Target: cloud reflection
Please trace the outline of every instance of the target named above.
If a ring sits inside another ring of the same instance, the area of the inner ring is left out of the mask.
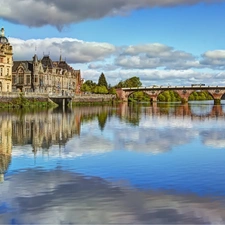
[[[0,200],[0,205],[5,205],[6,200],[8,209],[6,213],[2,213],[0,219],[0,224],[7,224],[11,223],[20,224],[30,224],[34,223],[43,224],[108,224],[112,223],[119,224],[222,224],[225,222],[225,207],[220,203],[209,198],[201,198],[196,196],[180,195],[169,193],[150,191],[145,192],[114,184],[97,177],[85,177],[79,174],[63,171],[59,168],[53,171],[29,170],[16,174],[9,178],[1,185]]]
[[[171,150],[174,146],[181,145],[185,144],[191,141],[195,135],[195,132],[194,132],[190,130],[175,128],[177,129],[171,128],[163,130],[162,130],[154,128],[150,129],[142,128],[139,129],[134,131],[133,130],[131,135],[127,135],[128,131],[127,129],[121,130],[116,132],[116,136],[117,140],[116,141],[120,147],[121,148],[127,150],[137,151],[141,152],[157,154],[155,153],[162,153]],[[182,136],[182,138],[178,138],[178,136]]]
[[[204,130],[206,131],[202,131],[200,135],[201,135],[202,139],[202,141],[204,144],[204,145],[215,148],[225,148],[225,130],[209,130],[211,131]]]

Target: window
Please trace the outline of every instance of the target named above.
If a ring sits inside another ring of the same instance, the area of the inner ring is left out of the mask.
[[[7,68],[7,77],[9,74],[9,68]]]
[[[24,79],[23,74],[19,74],[19,82],[17,83],[22,84],[24,83]]]
[[[3,76],[3,68],[0,68],[0,76]]]
[[[21,84],[25,83],[24,82],[24,75],[23,74],[19,74],[19,79],[18,83]]]
[[[12,77],[12,84],[15,84],[16,82],[16,76],[14,74]]]
[[[39,82],[38,81],[38,77],[39,76],[35,75],[35,83]]]
[[[7,63],[8,65],[10,61],[8,57],[7,59]]]
[[[7,84],[7,92],[9,92],[9,84]]]
[[[24,72],[22,68],[21,67],[18,71],[18,83],[20,84],[24,84]]]
[[[30,84],[30,75],[27,75],[26,78],[26,84]]]
[[[3,59],[4,58],[0,57],[0,63],[3,63]]]

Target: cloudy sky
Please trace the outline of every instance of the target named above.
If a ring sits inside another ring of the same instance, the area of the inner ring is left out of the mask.
[[[5,28],[5,34],[14,48],[14,60],[30,60],[36,52],[41,60],[43,54],[49,54],[53,60],[58,60],[61,52],[63,58],[76,69],[80,69],[85,80],[89,79],[97,82],[101,72],[105,74],[107,81],[112,85],[134,76],[139,76],[143,86],[156,84],[161,85],[188,85],[194,83],[200,83],[220,85],[225,85],[225,35],[223,31],[225,26],[225,0],[107,0],[44,0],[0,0],[0,26]]]

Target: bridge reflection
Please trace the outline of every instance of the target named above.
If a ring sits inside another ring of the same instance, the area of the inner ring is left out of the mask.
[[[166,115],[176,117],[189,117],[193,119],[197,119],[197,120],[206,118],[225,117],[225,110],[223,105],[203,104],[198,105],[196,104],[174,104],[172,105],[170,104],[154,103],[146,107],[139,107],[142,105],[131,105],[133,104],[128,105],[127,103],[122,103],[118,109],[118,113],[123,117],[130,114],[131,110],[134,116],[136,115],[135,114],[143,112],[145,115],[156,116],[164,116]]]

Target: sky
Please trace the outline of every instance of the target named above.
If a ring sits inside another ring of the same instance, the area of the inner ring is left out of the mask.
[[[0,0],[0,27],[4,27],[6,36],[14,48],[14,60],[31,60],[35,53],[40,60],[46,54],[58,61],[61,53],[63,59],[75,69],[81,70],[82,79],[98,82],[100,74],[104,73],[108,84],[113,85],[135,76],[139,77],[143,86],[160,85],[186,85],[203,83],[207,85],[225,85],[225,34],[224,30],[225,24],[225,0],[93,0],[6,0]]]

